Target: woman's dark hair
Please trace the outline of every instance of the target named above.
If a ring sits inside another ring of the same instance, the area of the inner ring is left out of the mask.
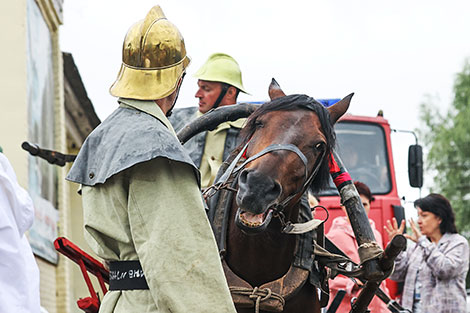
[[[457,233],[457,229],[455,225],[455,216],[451,205],[448,199],[443,196],[439,194],[432,193],[427,196],[419,199],[414,202],[414,205],[417,209],[418,207],[423,211],[430,212],[437,216],[442,220],[439,227],[442,234],[447,233]]]
[[[371,192],[368,186],[365,184],[359,181],[355,181],[354,184],[360,196],[361,194],[368,198],[369,202],[371,202],[375,200],[375,198],[373,197]]]

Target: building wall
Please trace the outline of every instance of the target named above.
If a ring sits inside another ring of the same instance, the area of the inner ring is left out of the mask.
[[[0,146],[2,146],[4,153],[9,159],[16,173],[19,183],[26,189],[28,185],[28,158],[20,146],[21,142],[27,139],[28,133],[27,121],[28,121],[26,86],[27,82],[26,71],[26,0],[13,0],[9,1],[0,1],[0,12],[5,12],[2,15],[2,25],[9,25],[0,29],[0,41],[3,47],[7,47],[0,50],[0,92],[2,96],[0,120]]]
[[[52,225],[58,236],[66,237],[90,254],[90,250],[85,243],[83,235],[83,213],[80,196],[76,193],[78,185],[66,181],[65,177],[70,167],[57,167],[30,156],[21,147],[22,141],[32,141],[45,147],[66,153],[76,154],[82,143],[67,136],[72,126],[82,128],[80,121],[66,124],[64,101],[64,74],[62,53],[59,44],[59,27],[61,23],[62,0],[2,0],[0,4],[3,25],[9,25],[0,29],[0,38],[3,48],[0,52],[0,91],[2,95],[0,122],[0,145],[12,164],[20,183],[32,196],[39,195],[50,203],[58,216],[57,224]],[[40,304],[50,313],[80,313],[76,303],[79,298],[88,297],[89,292],[78,266],[60,254],[57,263],[36,253],[36,259],[40,272]],[[48,64],[47,75],[38,75],[44,62]],[[49,85],[40,87],[44,77],[49,78]],[[35,232],[31,231],[29,235],[31,243],[35,238]],[[96,280],[92,278],[96,292],[100,290]],[[36,212],[41,212],[40,205],[35,202]],[[48,43],[40,42],[44,33]],[[31,18],[32,7],[35,15]],[[38,222],[38,213],[34,222]]]

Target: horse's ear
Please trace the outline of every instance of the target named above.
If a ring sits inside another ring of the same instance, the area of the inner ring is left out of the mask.
[[[328,110],[330,115],[330,119],[333,124],[343,115],[345,114],[348,109],[351,101],[352,96],[353,98],[354,93],[352,93],[347,96],[327,109]]]
[[[269,86],[268,93],[271,100],[273,100],[287,95],[283,92],[280,86],[274,78],[272,78],[272,80]]]

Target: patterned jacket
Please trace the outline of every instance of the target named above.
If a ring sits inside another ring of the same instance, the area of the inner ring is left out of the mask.
[[[414,296],[414,291],[418,270],[421,283],[421,311],[425,312],[446,313],[444,312],[462,313],[466,313],[466,303],[465,280],[469,265],[469,246],[467,241],[462,235],[446,233],[439,241],[437,245],[432,243],[424,235],[419,239],[417,244],[411,243],[406,250],[399,254],[395,262],[395,269],[390,278],[397,281],[404,281],[405,282],[402,298],[402,305],[406,308],[411,310],[413,306]]]

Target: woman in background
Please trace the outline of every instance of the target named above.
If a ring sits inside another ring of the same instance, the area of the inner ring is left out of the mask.
[[[390,278],[399,282],[404,281],[404,289],[402,297],[402,306],[416,313],[425,312],[443,313],[447,312],[460,313],[466,313],[466,303],[465,280],[469,265],[469,246],[467,240],[462,236],[457,234],[454,213],[450,203],[444,196],[432,193],[424,198],[416,200],[414,204],[418,211],[418,219],[417,224],[412,220],[410,220],[412,235],[404,234],[411,241],[406,250],[400,253],[395,262],[395,269]],[[395,235],[403,233],[405,225],[404,220],[399,228],[394,218],[391,224],[389,220],[385,228],[391,240]]]
[[[342,206],[345,216],[340,216],[335,218],[329,231],[326,236],[355,263],[359,264],[360,260],[358,252],[358,247],[352,227],[347,216],[346,209]],[[357,284],[352,279],[339,275],[334,279],[329,281],[330,293],[330,305],[339,290],[344,290],[346,293],[341,303],[336,312],[339,313],[346,313],[351,311],[351,299],[358,296],[361,285]],[[354,184],[358,192],[367,215],[369,214],[371,203],[374,199],[368,186],[361,182],[355,181]],[[383,301],[375,296],[369,306],[370,312],[379,313],[390,312]],[[373,220],[369,219],[370,224],[375,236],[377,242],[383,249],[383,243],[381,235],[376,228]],[[379,287],[388,295],[388,290],[384,281]]]

